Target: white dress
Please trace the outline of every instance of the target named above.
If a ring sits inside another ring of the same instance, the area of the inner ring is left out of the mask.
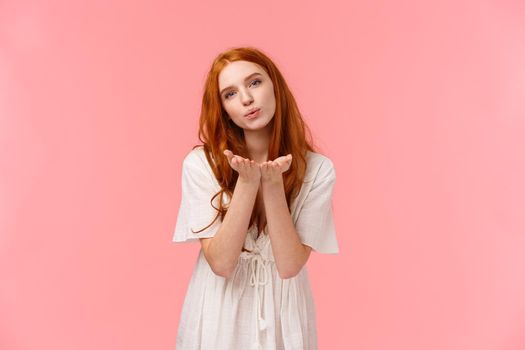
[[[316,314],[306,264],[295,277],[283,279],[278,276],[269,235],[261,233],[256,240],[257,228],[254,224],[248,230],[244,246],[248,251],[241,252],[237,267],[229,278],[216,275],[210,268],[201,248],[191,277],[182,308],[176,342],[176,350],[240,350],[261,349],[312,350],[317,348]],[[331,202],[333,187],[335,183],[335,169],[330,159],[323,155],[308,151],[306,175],[300,193],[291,204],[291,215],[301,241],[318,253],[337,254],[338,250]],[[202,146],[190,151],[184,159],[182,166],[182,188],[181,201],[172,242],[199,242],[199,238],[213,237],[221,225],[220,217],[207,229],[195,234],[191,230],[200,230],[209,224],[217,213],[210,203],[211,197],[221,189],[207,161]],[[229,199],[223,199],[226,205]]]

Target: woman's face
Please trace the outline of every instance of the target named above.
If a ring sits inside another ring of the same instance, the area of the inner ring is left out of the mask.
[[[275,111],[275,99],[272,81],[263,68],[254,63],[246,61],[234,61],[226,66],[219,75],[218,79],[221,103],[224,109],[236,125],[243,129],[256,130],[266,127],[273,118]],[[258,107],[259,111],[255,115],[247,116],[250,110]]]

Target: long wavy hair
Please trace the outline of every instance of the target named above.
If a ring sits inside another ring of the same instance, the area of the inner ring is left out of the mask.
[[[206,227],[193,233],[200,232],[212,225],[219,217],[223,220],[228,209],[223,204],[224,195],[231,199],[239,174],[231,168],[223,151],[228,148],[235,154],[246,158],[250,157],[245,141],[243,129],[239,127],[230,119],[221,102],[218,80],[220,72],[231,62],[242,60],[254,63],[262,67],[272,80],[276,103],[275,113],[271,123],[273,127],[268,150],[268,159],[272,160],[284,155],[292,154],[292,162],[288,171],[282,174],[287,203],[289,210],[293,199],[297,196],[303,183],[307,164],[307,150],[315,152],[310,130],[303,120],[295,99],[279,70],[269,57],[258,49],[251,47],[239,47],[230,49],[221,53],[214,59],[205,81],[199,125],[198,137],[202,144],[196,145],[192,148],[203,147],[207,160],[221,188],[210,200],[210,204],[217,210],[217,214],[213,221]],[[256,202],[250,218],[249,227],[253,225],[257,218],[258,207]],[[215,197],[219,197],[219,207],[213,204]]]

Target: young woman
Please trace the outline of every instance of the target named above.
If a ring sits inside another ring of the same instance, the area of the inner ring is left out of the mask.
[[[302,119],[295,100],[277,66],[262,51],[252,48],[235,48],[220,54],[214,61],[206,79],[200,119],[199,140],[203,143],[194,147],[182,161],[182,197],[173,238],[173,242],[200,242],[201,248],[185,297],[177,337],[177,350],[317,349],[316,316],[306,265],[312,249],[319,253],[338,254],[331,201],[336,171],[330,158],[314,151],[312,144],[305,139],[307,127]]]

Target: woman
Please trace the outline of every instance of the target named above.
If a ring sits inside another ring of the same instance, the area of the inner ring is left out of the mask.
[[[199,138],[203,144],[194,147],[185,157],[182,164],[182,197],[173,238],[174,242],[200,241],[201,247],[184,301],[177,337],[177,350],[218,349],[317,349],[316,316],[306,265],[312,249],[320,253],[337,254],[338,250],[331,204],[332,191],[335,183],[335,169],[330,159],[316,152],[305,136],[307,128],[302,119],[294,98],[277,67],[265,54],[255,48],[235,48],[220,54],[214,61],[206,79],[200,119]]]

